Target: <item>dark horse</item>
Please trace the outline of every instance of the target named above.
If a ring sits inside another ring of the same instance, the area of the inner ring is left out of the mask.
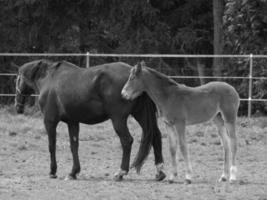
[[[15,106],[18,113],[24,113],[25,98],[35,92],[39,92],[39,104],[44,117],[44,123],[48,136],[50,157],[51,161],[50,170],[50,178],[56,178],[57,165],[56,160],[56,127],[60,121],[65,122],[68,126],[70,142],[70,146],[73,158],[73,166],[68,178],[72,179],[76,179],[76,175],[80,172],[80,164],[78,155],[79,137],[79,123],[94,124],[102,122],[111,119],[114,128],[120,139],[123,152],[121,164],[121,169],[115,175],[114,180],[120,180],[128,173],[129,169],[130,156],[133,139],[129,132],[127,125],[127,119],[129,115],[132,115],[140,125],[143,131],[141,142],[138,153],[132,165],[139,171],[152,146],[154,150],[155,162],[157,169],[156,180],[161,180],[166,177],[162,170],[163,162],[162,152],[161,133],[158,128],[156,116],[156,107],[153,102],[145,93],[135,100],[131,101],[121,98],[121,91],[123,86],[126,82],[130,73],[131,67],[127,64],[120,62],[100,65],[86,69],[80,68],[75,65],[65,61],[57,62],[52,62],[48,60],[37,60],[25,64],[19,68],[16,84],[16,93]]]

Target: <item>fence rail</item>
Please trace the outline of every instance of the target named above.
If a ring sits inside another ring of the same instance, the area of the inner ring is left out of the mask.
[[[236,76],[225,77],[217,76],[168,76],[171,78],[185,78],[189,79],[192,78],[215,79],[248,79],[249,82],[248,97],[247,99],[241,99],[241,101],[248,101],[248,117],[251,117],[251,101],[260,101],[265,102],[267,99],[252,99],[252,80],[258,79],[265,80],[267,79],[267,77],[253,77],[253,58],[267,58],[267,55],[255,55],[251,54],[243,55],[230,55],[224,54],[220,55],[200,54],[202,55],[184,54],[115,54],[93,53],[88,52],[84,53],[0,53],[0,56],[17,57],[66,57],[70,56],[75,57],[82,57],[82,56],[86,57],[86,67],[90,67],[90,57],[123,57],[146,58],[219,58],[249,58],[249,76],[242,77]],[[16,74],[12,73],[0,73],[0,76],[16,76]],[[0,96],[5,96],[14,97],[16,94],[0,94]]]
[[[240,55],[238,54],[222,54],[218,55],[212,54],[113,54],[97,53],[93,53],[88,52],[84,53],[0,53],[0,56],[22,57],[28,57],[26,56],[33,57],[66,57],[71,56],[78,57],[82,56],[97,57],[131,57],[150,58],[148,57],[155,58],[160,58],[158,57],[165,58],[214,58],[218,58],[216,57],[225,58],[251,58],[249,57],[258,58],[267,58],[267,55],[263,55],[245,54]]]

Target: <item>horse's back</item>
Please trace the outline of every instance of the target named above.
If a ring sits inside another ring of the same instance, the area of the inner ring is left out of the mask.
[[[237,92],[234,87],[227,83],[223,82],[211,82],[206,85],[210,87],[218,94],[219,98],[219,107],[220,111],[223,115],[225,120],[231,122],[235,122],[237,115],[238,110],[240,102],[239,94]]]
[[[238,94],[234,88],[230,85],[224,82],[209,82],[209,83],[196,87],[189,87],[182,85],[178,85],[178,88],[176,89],[177,93],[172,92],[175,97],[176,104],[179,108],[179,112],[185,112],[181,115],[187,116],[187,124],[193,124],[198,123],[212,119],[218,112],[222,112],[229,120],[234,120],[239,106],[239,98]]]
[[[58,108],[65,121],[74,119],[82,122],[92,124],[101,122],[115,115],[123,115],[128,116],[132,108],[133,102],[122,99],[120,92],[128,77],[131,66],[125,63],[120,62],[114,63],[110,63],[84,69],[85,68],[79,68],[74,65],[73,66],[68,63],[62,62],[60,67],[51,74],[47,83],[48,87],[44,90],[45,102],[49,98],[56,99]]]
[[[227,101],[224,103],[231,103],[229,102],[235,103],[239,103],[239,95],[235,89],[234,87],[229,84],[225,82],[214,81],[206,84],[206,88],[207,87],[211,88],[211,90],[218,94],[220,97],[221,101]]]
[[[113,63],[108,63],[100,65],[95,66],[91,67],[94,68],[100,71],[104,74],[108,76],[113,79],[118,79],[122,82],[126,81],[128,78],[131,67],[131,66],[123,62],[115,62]]]

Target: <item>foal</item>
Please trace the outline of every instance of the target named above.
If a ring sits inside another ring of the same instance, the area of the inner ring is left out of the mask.
[[[226,181],[229,177],[230,183],[236,180],[237,169],[236,164],[237,140],[235,127],[236,119],[240,101],[239,96],[235,89],[227,83],[221,82],[211,82],[201,86],[192,88],[177,83],[166,76],[150,68],[146,67],[144,62],[141,62],[131,69],[130,75],[122,90],[122,96],[126,99],[134,99],[140,95],[145,91],[155,103],[166,124],[171,130],[169,134],[169,145],[172,162],[172,172],[169,178],[169,182],[173,182],[176,175],[177,177],[176,149],[177,151],[177,138],[179,138],[179,145],[186,164],[186,172],[185,177],[186,183],[191,183],[192,169],[188,153],[185,135],[185,129],[186,125],[191,125],[205,122],[212,119],[216,125],[224,148],[224,169],[219,181]],[[226,127],[227,133],[223,130],[224,126]],[[221,113],[222,117],[217,114]]]

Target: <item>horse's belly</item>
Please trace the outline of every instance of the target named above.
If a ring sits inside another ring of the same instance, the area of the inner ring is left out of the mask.
[[[215,112],[209,115],[197,114],[196,113],[193,117],[191,114],[191,116],[187,118],[186,123],[187,125],[191,125],[205,122],[209,121],[214,118],[217,113],[218,112]]]
[[[91,101],[87,103],[80,103],[76,102],[75,105],[66,106],[65,109],[65,113],[63,117],[64,118],[71,121],[75,121],[88,124],[93,124],[102,122],[108,119],[107,115],[104,111],[102,103],[98,101]]]
[[[204,104],[206,105],[201,105],[201,103],[196,107],[193,106],[188,109],[187,108],[186,120],[186,124],[190,125],[195,124],[202,123],[210,120],[214,118],[217,113],[219,112],[218,105],[215,103],[211,103],[209,104],[208,102]]]

